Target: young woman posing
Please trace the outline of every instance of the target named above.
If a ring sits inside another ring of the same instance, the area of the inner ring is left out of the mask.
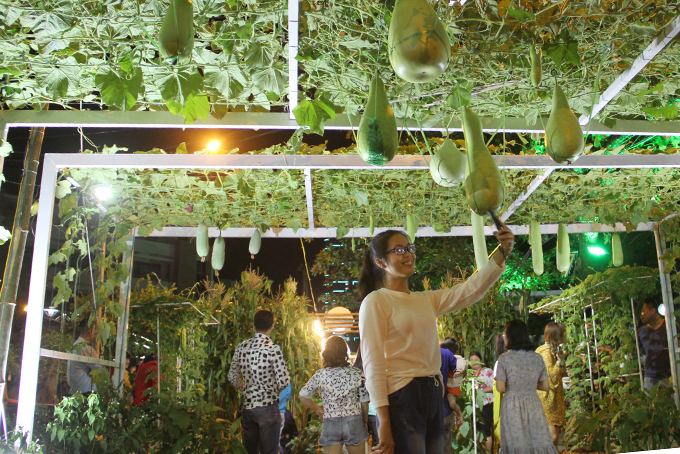
[[[373,451],[382,454],[440,454],[443,448],[444,426],[442,401],[444,386],[440,373],[441,360],[438,339],[436,317],[469,306],[480,300],[505,269],[505,258],[512,251],[515,235],[503,224],[501,230],[494,233],[501,243],[501,247],[487,264],[465,282],[449,289],[420,292],[410,292],[407,279],[415,272],[415,246],[409,243],[406,234],[396,230],[385,231],[373,238],[364,260],[359,282],[359,298],[362,302],[359,319],[362,355],[367,387],[379,421],[379,444]]]

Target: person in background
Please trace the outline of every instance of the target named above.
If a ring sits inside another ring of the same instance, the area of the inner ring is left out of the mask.
[[[544,332],[544,337],[545,343],[535,351],[542,356],[549,376],[550,389],[545,392],[540,390],[538,393],[543,405],[548,423],[551,436],[554,444],[558,445],[561,428],[565,425],[566,402],[562,379],[566,374],[564,363],[568,353],[562,349],[562,345],[566,342],[566,330],[562,323],[551,322],[546,325]]]
[[[72,395],[78,392],[87,397],[90,394],[97,391],[97,386],[93,381],[92,372],[100,368],[99,364],[68,360],[67,365],[67,378],[70,389]],[[78,332],[79,336],[73,345],[71,353],[76,355],[94,358],[99,358],[99,354],[92,345],[93,331],[92,327],[89,327],[87,318],[82,320],[78,327]]]
[[[451,393],[447,390],[442,400],[444,416],[444,441],[443,454],[451,454],[452,450],[452,443],[453,429],[456,424],[457,416],[449,402],[448,396]],[[440,369],[442,377],[448,377],[450,372],[455,372],[457,364],[456,358],[452,352],[446,348],[442,348],[440,343],[441,365]],[[455,397],[453,399],[455,406]]]
[[[460,351],[460,345],[456,339],[452,337],[448,337],[440,343],[440,348],[448,349],[454,356],[456,360],[456,368],[448,372],[448,377],[443,377],[446,382],[447,391],[446,396],[450,407],[456,415],[454,423],[459,428],[463,423],[464,419],[462,411],[460,407],[457,403],[457,397],[461,396],[461,391],[460,387],[464,380],[467,367],[467,362],[463,357],[458,354]]]
[[[367,414],[369,398],[362,373],[358,368],[350,366],[347,343],[341,336],[331,336],[326,342],[322,355],[324,367],[316,372],[305,385],[299,393],[302,404],[314,411],[323,421],[319,443],[323,448],[324,454],[340,454],[345,446],[349,454],[366,454],[366,441],[369,437],[366,427],[368,420]],[[323,408],[315,403],[311,398],[318,390],[322,393]]]
[[[285,424],[286,412],[286,406],[288,401],[292,396],[292,387],[290,382],[287,387],[282,391],[279,397],[279,408],[281,420],[281,424],[279,436],[279,440],[281,440],[283,429]],[[283,447],[279,446],[279,451],[283,452],[282,448]]]
[[[493,392],[494,378],[494,373],[492,369],[484,366],[482,359],[481,353],[477,351],[470,352],[469,363],[470,367],[474,376],[480,379],[483,383],[475,382],[476,388],[481,388],[485,393],[483,403],[477,402],[477,407],[482,409],[483,423],[476,422],[477,428],[484,433],[486,437],[485,444],[487,450],[491,453],[493,446],[493,403],[494,397]]]
[[[275,454],[279,452],[281,418],[279,408],[279,398],[281,393],[290,383],[289,373],[281,349],[271,341],[270,336],[274,326],[274,314],[267,310],[259,310],[254,314],[253,321],[255,336],[237,345],[228,375],[229,382],[242,393],[242,415],[241,419],[243,444],[248,454]]]
[[[136,406],[141,405],[149,399],[149,391],[157,387],[157,382],[158,362],[155,354],[150,354],[145,356],[142,363],[139,367],[134,380],[134,400],[131,404]]]
[[[491,452],[495,453],[499,451],[501,444],[501,436],[500,413],[502,398],[502,394],[498,392],[495,379],[498,365],[498,361],[496,361],[493,371],[494,375],[494,384],[493,393],[494,397],[493,404],[493,451]],[[496,357],[499,358],[506,350],[503,333],[499,333],[496,337],[495,342],[495,347]]]
[[[437,317],[446,313],[465,308],[479,301],[504,271],[506,257],[511,253],[514,243],[514,234],[503,224],[494,234],[502,243],[489,262],[465,282],[446,289],[418,292],[410,292],[408,280],[415,273],[416,249],[405,233],[397,230],[387,230],[373,237],[364,259],[358,285],[358,298],[361,302],[359,320],[361,346],[367,387],[378,416],[380,444],[373,451],[380,454],[438,454],[442,452],[444,441],[444,425],[441,401],[444,391],[440,369],[441,356],[438,346]]]
[[[505,326],[504,338],[507,352],[499,357],[496,376],[496,387],[500,393],[504,393],[501,409],[501,454],[559,454],[552,440],[541,401],[536,390],[549,391],[549,377],[542,357],[536,353],[530,340],[526,324],[520,320],[513,320]]]
[[[643,304],[641,315],[641,321],[644,325],[638,331],[638,335],[639,341],[645,352],[644,373],[644,388],[649,390],[658,383],[660,388],[670,388],[671,369],[668,342],[665,319],[659,314],[655,302],[651,300],[647,300]]]
[[[379,426],[378,421],[375,409],[369,400],[368,413],[368,430],[370,434],[371,438],[371,447],[376,447],[379,443],[378,424]]]

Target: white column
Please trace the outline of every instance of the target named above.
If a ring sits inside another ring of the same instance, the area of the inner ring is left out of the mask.
[[[123,312],[118,319],[117,327],[115,357],[116,369],[114,370],[113,381],[114,387],[118,389],[119,394],[122,396],[124,390],[121,385],[124,383],[127,346],[128,336],[128,328],[130,304],[131,280],[134,249],[134,233],[130,233],[127,239],[128,249],[123,255],[123,263],[128,267],[129,273],[127,280],[120,285],[120,291],[119,302],[123,308]]]
[[[299,33],[299,0],[288,0],[288,54],[289,76],[289,113],[290,119],[295,119],[293,112],[298,103],[298,62],[296,58],[298,53]]]
[[[48,153],[44,160],[43,167],[32,263],[22,361],[16,425],[16,430],[28,434],[28,442],[32,437],[36,399],[38,376],[46,283],[56,184],[58,170]]]

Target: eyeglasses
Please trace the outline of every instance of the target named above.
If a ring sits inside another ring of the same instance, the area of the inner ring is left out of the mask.
[[[386,252],[386,254],[393,253],[398,256],[404,256],[407,251],[412,254],[415,254],[416,249],[414,244],[410,244],[405,247],[401,246],[396,247]]]

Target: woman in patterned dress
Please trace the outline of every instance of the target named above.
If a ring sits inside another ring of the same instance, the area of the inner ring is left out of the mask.
[[[538,393],[543,405],[548,423],[553,443],[557,446],[561,429],[565,424],[565,397],[562,379],[566,373],[563,363],[567,356],[567,352],[562,350],[561,346],[566,340],[566,331],[564,326],[560,323],[551,322],[546,325],[544,333],[545,343],[535,351],[542,356],[549,375],[550,388],[547,392],[541,391]]]
[[[322,355],[324,364],[324,368],[316,372],[299,393],[301,402],[307,407],[315,411],[323,421],[322,432],[319,443],[323,448],[325,454],[340,454],[344,444],[349,454],[366,454],[366,441],[369,437],[366,428],[368,417],[368,406],[369,396],[365,388],[364,379],[360,369],[349,365],[348,347],[344,339],[337,336],[332,336],[327,340]],[[321,391],[323,407],[316,404],[311,398],[317,391]]]
[[[501,409],[501,445],[500,454],[559,454],[552,441],[541,401],[536,390],[549,391],[548,374],[542,357],[536,353],[530,341],[526,324],[520,320],[513,320],[506,325],[504,334],[505,342],[508,351],[499,357],[496,375],[496,387],[500,393],[504,393]]]
[[[494,374],[493,370],[485,366],[482,361],[482,357],[480,352],[472,351],[469,357],[469,363],[472,370],[472,374],[480,379],[484,383],[476,382],[476,387],[482,389],[485,394],[483,403],[477,402],[477,406],[482,409],[483,423],[476,421],[477,429],[483,432],[487,438],[485,441],[486,449],[491,452],[493,443],[493,404],[494,396],[493,392],[494,378]]]

